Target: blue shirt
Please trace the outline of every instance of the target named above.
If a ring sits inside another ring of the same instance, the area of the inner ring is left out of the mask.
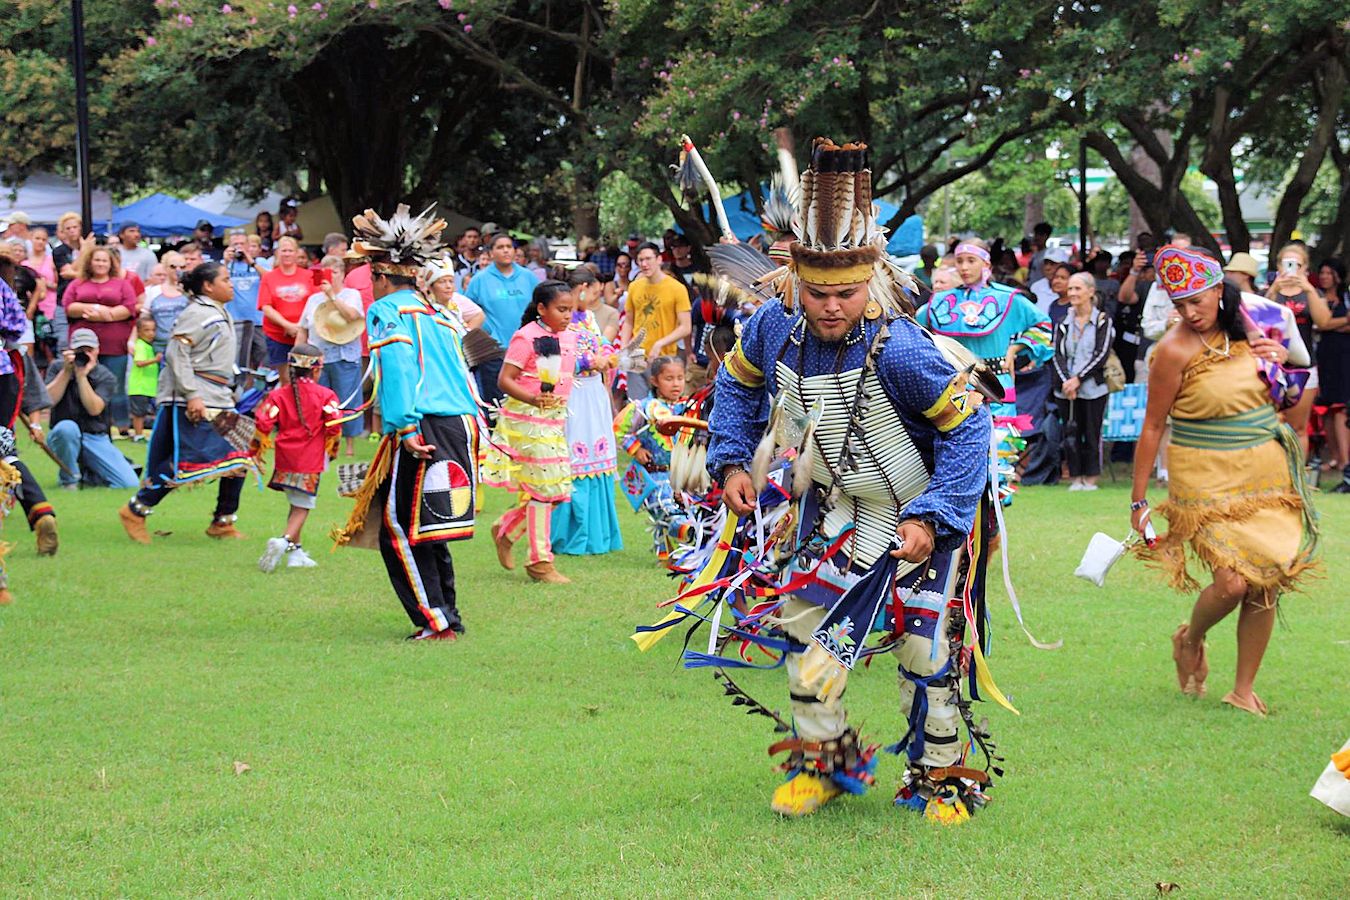
[[[494,264],[481,271],[474,273],[464,293],[482,308],[486,318],[482,329],[497,341],[502,347],[506,347],[515,331],[521,327],[521,320],[535,287],[540,283],[537,277],[526,268],[513,263],[510,275],[503,274]]]
[[[975,513],[987,482],[991,420],[988,412],[965,401],[950,387],[956,372],[920,326],[906,317],[889,320],[890,339],[883,344],[876,368],[877,379],[932,476],[927,489],[904,508],[905,516],[933,521],[939,550],[948,550],[958,546],[972,527]],[[765,400],[780,390],[776,363],[781,358],[803,377],[861,368],[880,322],[865,322],[863,340],[842,346],[822,342],[806,331],[799,312],[788,313],[778,298],[764,304],[744,326],[740,339],[719,369],[715,384],[716,405],[709,419],[708,471],[716,476],[728,463],[749,464],[765,429],[769,410]]]
[[[257,300],[261,279],[261,272],[255,267],[243,262],[232,261],[226,266],[234,289],[234,296],[226,308],[236,322],[250,321],[261,326],[263,319],[262,311],[257,308]]]
[[[411,289],[403,289],[375,301],[366,313],[370,352],[376,367],[384,433],[396,433],[401,438],[417,431],[424,415],[447,416],[476,414],[478,410],[462,348],[463,322],[429,303]]]

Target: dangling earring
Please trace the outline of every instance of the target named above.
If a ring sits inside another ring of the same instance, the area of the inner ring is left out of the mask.
[[[883,310],[880,303],[875,299],[869,299],[864,310],[864,315],[867,320],[873,321],[879,318],[882,314]]]

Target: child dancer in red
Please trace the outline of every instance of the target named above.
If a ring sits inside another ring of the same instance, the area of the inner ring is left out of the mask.
[[[274,471],[268,487],[285,493],[291,506],[284,535],[269,540],[258,564],[261,571],[271,573],[284,556],[288,568],[317,566],[301,546],[301,532],[310,510],[314,508],[321,474],[337,453],[341,425],[333,421],[339,412],[339,399],[333,391],[316,383],[323,367],[322,355],[318,349],[308,344],[298,344],[288,354],[291,382],[276,388],[260,404],[256,422],[258,433],[266,435],[276,430]]]

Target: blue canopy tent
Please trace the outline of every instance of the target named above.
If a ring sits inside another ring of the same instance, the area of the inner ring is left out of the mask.
[[[743,242],[763,231],[760,220],[755,211],[754,199],[748,190],[723,200],[729,224],[734,234]],[[887,252],[892,256],[903,257],[917,254],[923,245],[924,230],[922,216],[914,214],[904,220],[889,238]],[[883,200],[874,200],[878,213],[878,221],[883,224],[896,214],[898,207]],[[712,221],[715,214],[709,204],[705,204],[705,215]],[[768,186],[761,186],[762,196],[767,196]]]
[[[224,228],[245,224],[245,220],[200,209],[173,197],[161,193],[157,193],[129,205],[116,208],[113,215],[114,228],[126,222],[134,222],[139,225],[143,235],[147,237],[165,237],[191,234],[200,220],[208,220],[211,224],[215,235],[219,236]]]

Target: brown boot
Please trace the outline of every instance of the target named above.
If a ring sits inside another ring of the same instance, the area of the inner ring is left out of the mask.
[[[37,555],[42,556],[53,556],[57,553],[59,542],[55,515],[47,514],[38,518],[34,525],[34,530],[36,537]]]
[[[147,545],[152,542],[145,523],[145,517],[137,515],[128,506],[124,505],[119,508],[118,514],[123,527],[127,534],[133,541]]]
[[[512,552],[512,543],[505,533],[495,528],[491,531],[499,563],[505,570],[515,570],[515,565]]]
[[[246,535],[238,531],[235,527],[233,521],[223,521],[213,520],[210,526],[206,529],[205,534],[209,537],[217,539],[245,539]]]
[[[551,561],[526,565],[526,570],[530,578],[534,581],[551,584],[570,584],[571,580],[558,572]]]

